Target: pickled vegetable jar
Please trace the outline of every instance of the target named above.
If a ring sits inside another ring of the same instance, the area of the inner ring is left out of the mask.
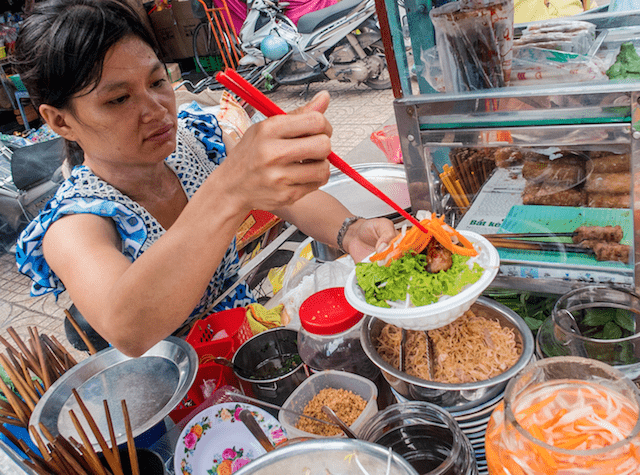
[[[579,357],[555,357],[542,360],[528,366],[507,385],[504,400],[493,412],[488,424],[485,440],[486,456],[490,475],[576,474],[587,475],[619,475],[640,473],[640,393],[637,387],[619,371],[608,365],[595,360]]]

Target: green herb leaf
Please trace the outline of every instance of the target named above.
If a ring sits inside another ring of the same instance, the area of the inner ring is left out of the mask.
[[[614,319],[615,323],[616,323],[621,327],[626,330],[633,333],[635,332],[635,319],[631,313],[627,311],[621,309],[617,309]]]
[[[611,308],[599,308],[597,309],[586,309],[584,319],[583,317],[582,323],[587,326],[593,326],[595,327],[604,325],[614,319],[616,314],[615,309]]]
[[[524,317],[524,319],[528,326],[532,331],[535,331],[541,327],[543,323],[543,321],[535,318],[529,317]]]
[[[602,335],[603,333],[603,339],[617,339],[622,337],[622,330],[615,322],[611,321],[605,324],[603,330]]]

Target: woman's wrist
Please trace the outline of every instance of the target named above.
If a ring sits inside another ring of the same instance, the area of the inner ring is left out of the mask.
[[[360,220],[365,218],[358,216],[351,216],[346,218],[343,222],[341,227],[338,232],[336,240],[339,250],[344,253],[348,252],[345,248],[345,241],[348,242],[348,239],[345,239],[349,231],[353,224]]]

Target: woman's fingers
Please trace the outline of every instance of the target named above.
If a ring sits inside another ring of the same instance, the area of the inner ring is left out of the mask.
[[[319,92],[306,104],[289,113],[292,114],[297,114],[316,111],[324,114],[328,108],[330,100],[330,94],[324,90]]]

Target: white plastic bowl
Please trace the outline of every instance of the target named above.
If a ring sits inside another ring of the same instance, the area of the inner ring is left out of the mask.
[[[465,288],[458,294],[454,296],[442,296],[438,302],[423,306],[404,308],[387,308],[375,306],[366,302],[362,289],[358,285],[354,269],[348,277],[345,286],[345,295],[348,302],[351,306],[367,315],[374,316],[388,323],[410,330],[431,330],[447,325],[465,313],[494,279],[499,269],[500,261],[498,251],[490,242],[477,233],[466,231],[460,231],[474,246],[478,251],[478,255],[470,259],[470,262],[477,262],[484,270],[480,280]]]

